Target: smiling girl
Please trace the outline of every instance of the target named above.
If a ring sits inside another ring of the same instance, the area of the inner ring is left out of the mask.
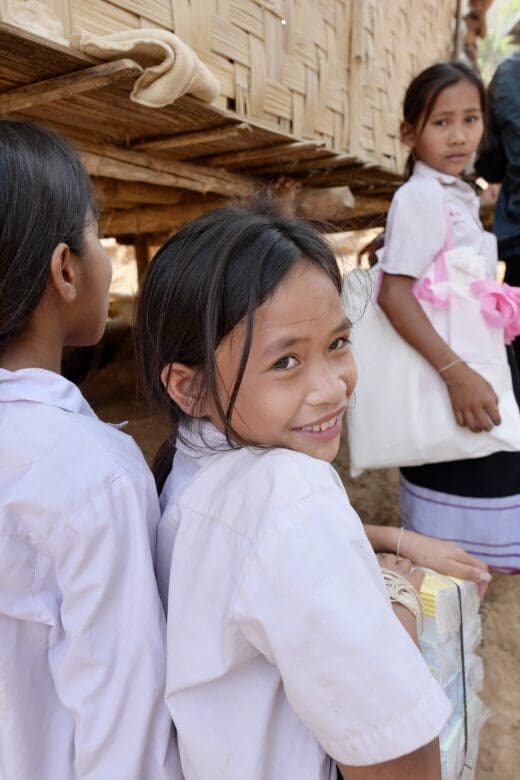
[[[280,215],[272,204],[259,207],[221,209],[197,219],[168,241],[153,260],[144,283],[137,316],[137,350],[143,382],[152,403],[168,415],[173,431],[157,465],[164,484],[158,546],[158,576],[164,602],[168,604],[168,650],[166,700],[178,731],[183,771],[187,780],[215,777],[258,780],[328,780],[336,777],[336,764],[349,780],[439,779],[437,736],[450,710],[418,651],[391,608],[377,560],[335,470],[330,465],[338,451],[342,421],[357,378],[349,343],[350,323],[341,305],[341,276],[332,251],[307,224]]]
[[[401,132],[403,141],[411,150],[408,181],[397,192],[392,201],[380,264],[384,272],[378,302],[399,334],[439,372],[445,382],[456,421],[477,434],[501,423],[497,396],[489,383],[460,358],[434,329],[413,293],[415,281],[423,276],[440,251],[450,243],[454,249],[469,248],[472,255],[484,256],[486,278],[495,279],[497,271],[496,237],[484,231],[479,218],[479,202],[474,190],[460,178],[476,151],[483,136],[486,105],[484,87],[474,72],[461,63],[437,64],[422,72],[412,81],[405,96]],[[421,533],[456,542],[494,568],[509,571],[520,571],[520,452],[499,452],[484,458],[431,464],[401,469],[400,501],[403,525]],[[516,367],[512,365],[516,396],[520,400],[520,385]]]

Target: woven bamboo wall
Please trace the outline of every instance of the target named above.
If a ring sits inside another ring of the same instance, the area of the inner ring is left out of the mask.
[[[63,21],[66,35],[83,29],[100,34],[132,28],[157,26],[173,30],[200,55],[221,82],[222,94],[217,104],[305,139],[322,139],[334,150],[356,154],[364,160],[395,170],[402,164],[402,153],[397,137],[401,102],[404,90],[412,75],[436,60],[448,58],[450,52],[456,0],[43,0]]]

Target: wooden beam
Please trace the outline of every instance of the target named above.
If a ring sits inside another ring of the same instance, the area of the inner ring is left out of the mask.
[[[296,197],[296,211],[323,221],[330,221],[334,222],[340,220],[345,219],[355,213],[355,199],[351,191],[347,186],[324,189],[305,189]]]
[[[137,143],[131,147],[135,150],[152,152],[159,152],[175,150],[200,144],[207,143],[207,144],[221,142],[237,138],[246,133],[252,132],[252,127],[243,121],[242,123],[218,127],[207,130],[189,132]]]
[[[392,195],[388,195],[388,197],[380,196],[373,196],[360,194],[356,194],[355,199],[354,216],[361,216],[386,214],[391,203]]]
[[[124,181],[119,179],[99,177],[93,177],[93,182],[98,202],[103,207],[108,209],[121,207],[130,208],[139,204],[174,205],[186,200],[186,194],[185,190],[169,187],[160,186],[153,184],[148,184],[138,181]]]
[[[243,151],[227,153],[203,159],[208,166],[235,166],[242,165],[250,167],[261,167],[267,163],[271,165],[280,160],[282,164],[289,160],[298,159],[308,156],[316,156],[317,153],[330,154],[324,147],[324,143],[307,141],[303,142],[287,142]]]
[[[229,172],[223,169],[216,169],[196,164],[178,161],[160,159],[144,152],[138,152],[107,144],[98,144],[81,140],[76,143],[91,175],[95,175],[176,187],[203,193],[211,192],[226,196],[247,196],[253,191],[253,182],[246,178]]]
[[[292,176],[298,173],[306,173],[314,171],[312,170],[326,171],[338,168],[347,168],[351,169],[363,167],[363,162],[356,158],[346,154],[331,155],[329,150],[323,150],[324,154],[305,159],[291,161],[286,167],[286,172]],[[267,165],[255,170],[255,175],[262,176],[279,174],[282,162],[275,164],[272,159]]]
[[[208,200],[202,203],[185,203],[175,206],[164,207],[159,206],[139,208],[127,211],[110,211],[102,214],[100,222],[100,232],[102,236],[133,235],[166,232],[170,234],[185,224],[208,211],[226,205],[220,200]]]
[[[123,59],[78,70],[74,72],[21,87],[14,88],[0,93],[0,115],[4,116],[10,113],[25,111],[41,104],[72,97],[99,88],[142,72],[140,66],[128,59]]]

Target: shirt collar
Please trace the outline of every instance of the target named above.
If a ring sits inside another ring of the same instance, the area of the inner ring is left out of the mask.
[[[414,166],[413,174],[436,179],[443,184],[458,184],[462,182],[458,177],[448,174],[442,172],[429,166],[418,159]]]
[[[88,415],[96,417],[94,412],[79,390],[74,384],[55,372],[38,368],[26,368],[13,371],[0,368],[0,402],[29,401],[58,407],[69,412]]]
[[[216,453],[217,452],[227,451],[231,449],[225,435],[218,430],[212,423],[207,420],[201,419],[194,419],[190,425],[182,423],[179,427],[179,435],[175,443],[176,449],[182,452],[189,457],[202,458]]]

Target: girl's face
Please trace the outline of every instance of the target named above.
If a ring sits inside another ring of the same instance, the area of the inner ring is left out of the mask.
[[[112,277],[112,267],[110,259],[100,241],[98,235],[97,222],[93,219],[89,219],[85,229],[83,251],[77,262],[78,284],[78,295],[75,305],[75,313],[74,317],[76,325],[68,339],[67,344],[77,346],[88,346],[96,344],[101,338],[106,326],[109,302],[109,290]]]
[[[416,129],[404,122],[402,129],[402,139],[414,152],[417,159],[437,170],[450,175],[459,176],[477,149],[483,135],[484,125],[479,93],[475,85],[464,79],[442,90],[438,97],[431,113],[423,127],[423,117],[419,121]]]
[[[342,422],[348,401],[356,382],[356,368],[348,342],[350,327],[334,284],[323,270],[310,263],[302,261],[296,264],[282,281],[271,298],[256,310],[251,350],[234,409],[231,422],[236,432],[246,440],[259,444],[291,449],[330,462],[338,452]],[[240,322],[221,343],[217,351],[217,367],[220,377],[220,399],[225,409],[237,374],[246,327]],[[222,427],[214,410],[209,408],[209,416],[217,427]]]

